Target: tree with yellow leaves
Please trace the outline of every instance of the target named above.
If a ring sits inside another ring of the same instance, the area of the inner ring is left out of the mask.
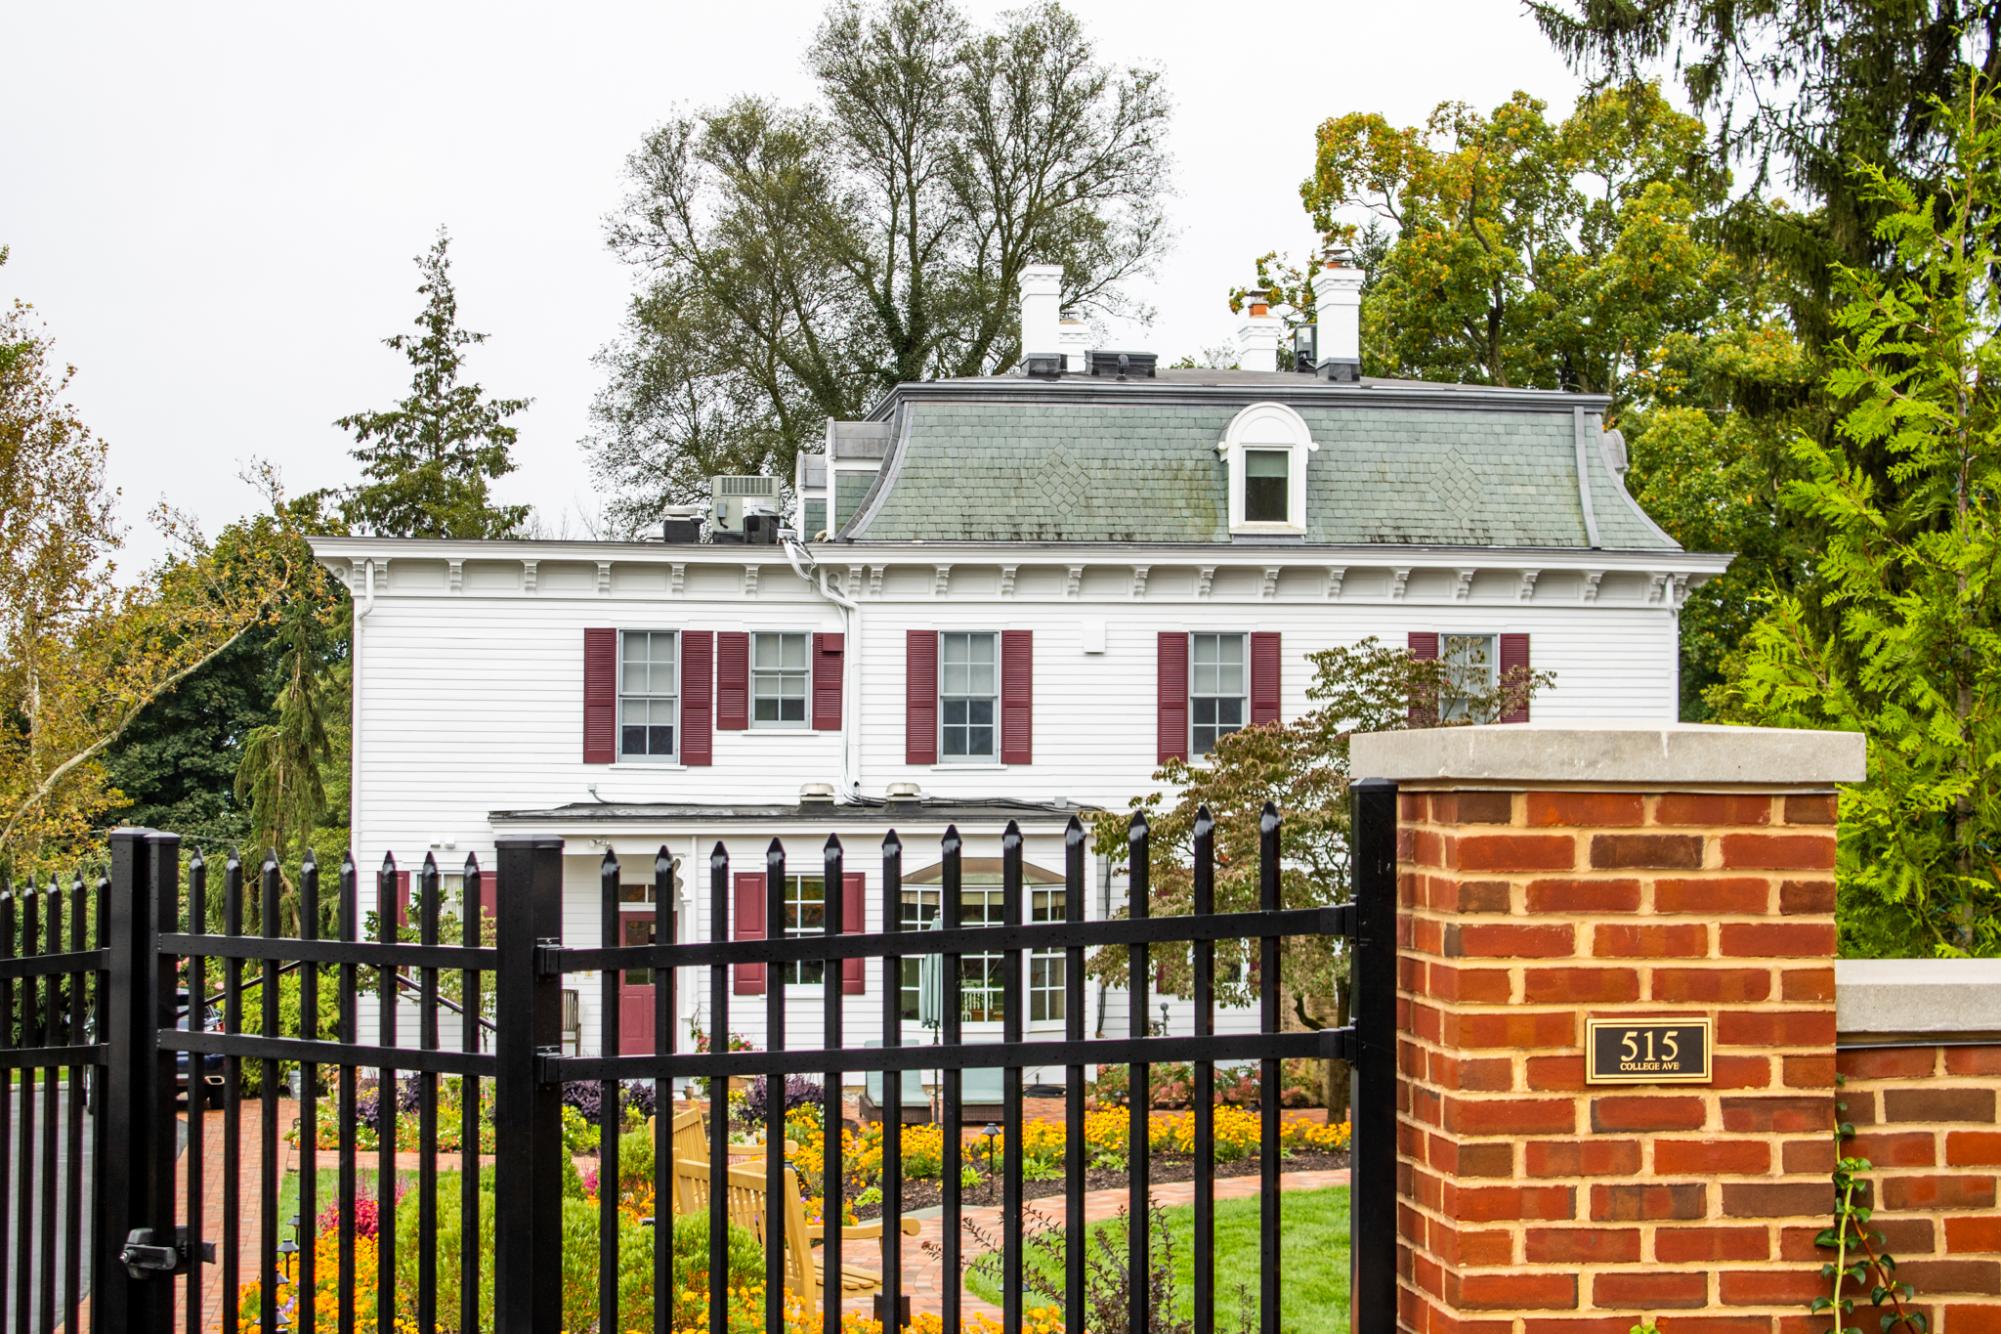
[[[106,749],[144,709],[273,613],[309,555],[292,524],[279,512],[235,525],[221,540],[208,542],[186,517],[163,507],[157,514],[173,553],[135,582],[121,580],[114,560],[123,542],[106,473],[106,448],[64,398],[75,370],[54,359],[52,343],[29,306],[17,301],[0,314],[0,872],[29,873],[73,853],[119,799],[99,763]]]

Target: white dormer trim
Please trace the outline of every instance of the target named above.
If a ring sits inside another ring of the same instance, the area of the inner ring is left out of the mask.
[[[1225,465],[1228,482],[1229,530],[1235,536],[1306,536],[1307,457],[1318,448],[1304,419],[1292,408],[1277,402],[1262,402],[1245,407],[1233,418],[1216,448]],[[1286,521],[1247,522],[1244,516],[1244,452],[1248,449],[1283,451],[1289,456]]]

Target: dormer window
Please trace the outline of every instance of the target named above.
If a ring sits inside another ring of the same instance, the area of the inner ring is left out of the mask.
[[[1286,523],[1289,517],[1288,496],[1289,462],[1286,451],[1257,449],[1245,451],[1244,504],[1244,518],[1247,523]]]
[[[1317,447],[1303,419],[1292,409],[1279,403],[1260,403],[1244,408],[1232,421],[1217,448],[1227,470],[1229,526],[1233,536],[1305,536],[1307,459]]]

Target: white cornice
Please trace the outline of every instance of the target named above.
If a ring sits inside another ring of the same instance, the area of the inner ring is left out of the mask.
[[[1267,601],[1520,603],[1597,603],[1602,584],[1608,603],[1678,608],[1689,590],[1727,569],[1731,557],[1705,553],[1512,548],[1346,547],[1258,544],[841,544],[815,544],[810,552],[854,598],[889,600],[995,596],[1072,601],[1172,601],[1221,597]],[[713,599],[718,573],[745,599],[795,601],[811,595],[792,574],[782,548],[644,543],[472,542],[320,537],[311,543],[321,563],[351,588],[359,583],[367,561],[374,561],[377,598],[448,595],[467,600],[581,595],[616,600]],[[955,573],[989,571],[983,595],[981,579],[955,580]],[[1303,578],[1281,587],[1287,571]],[[1092,581],[1093,571],[1116,578]]]

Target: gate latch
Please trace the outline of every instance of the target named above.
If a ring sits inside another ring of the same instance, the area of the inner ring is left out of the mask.
[[[141,1227],[130,1232],[118,1257],[134,1280],[183,1273],[191,1267],[197,1253],[204,1263],[215,1263],[215,1248],[213,1242],[190,1243],[186,1227],[178,1227],[169,1232]]]

